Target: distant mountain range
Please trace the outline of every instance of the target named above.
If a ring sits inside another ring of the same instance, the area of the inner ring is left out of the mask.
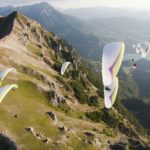
[[[96,60],[100,60],[102,54],[102,50],[105,43],[109,42],[118,41],[124,41],[126,45],[126,53],[134,53],[132,46],[134,44],[141,41],[150,41],[150,29],[149,31],[150,24],[149,13],[141,11],[127,9],[123,10],[115,8],[88,8],[72,10],[67,10],[62,13],[58,11],[54,8],[48,3],[42,2],[44,3],[40,3],[28,6],[16,7],[9,6],[0,8],[0,15],[7,15],[13,11],[17,11],[37,21],[45,28],[49,31],[53,32],[60,36],[70,43],[77,51],[81,56],[87,59]],[[71,11],[76,12],[75,14],[70,12]],[[66,16],[64,13],[68,13]],[[86,20],[86,16],[88,17]]]
[[[134,53],[132,46],[134,43],[142,41],[150,41],[150,12],[148,11],[139,10],[134,8],[128,9],[130,8],[120,8],[100,7],[96,7],[94,8],[86,8],[72,9],[68,9],[64,11],[67,14],[71,15],[80,19],[83,20],[89,24],[93,27],[93,34],[99,37],[100,41],[108,42],[117,41],[124,41],[126,45],[126,52],[133,53]]]
[[[141,20],[146,20],[144,19],[150,18],[150,11],[141,10],[134,8],[123,8],[115,7],[117,8],[109,7],[90,7],[88,8],[84,8],[72,9],[68,9],[64,10],[64,13],[74,16],[82,20],[87,20],[95,18],[109,18],[122,17],[126,17],[137,18]]]
[[[150,19],[148,20],[142,21],[135,18],[127,17],[117,17],[113,18],[102,18],[92,19],[88,20],[88,23],[92,25],[95,30],[93,33],[101,39],[108,42],[117,41],[124,41],[126,45],[126,51],[129,53],[135,53],[133,48],[132,45],[139,42],[144,41],[150,41]]]
[[[73,45],[74,48],[78,51],[80,55],[85,57],[88,58],[95,58],[99,59],[101,54],[101,50],[103,45],[100,44],[100,41],[98,37],[93,34],[92,36],[92,29],[89,25],[74,17],[61,13],[55,9],[48,3],[43,2],[43,3],[36,4],[28,6],[16,7],[17,8],[10,6],[0,8],[0,15],[7,15],[13,11],[18,11],[32,19],[36,20],[37,21],[45,28],[49,31],[54,32],[65,39],[66,40]]]

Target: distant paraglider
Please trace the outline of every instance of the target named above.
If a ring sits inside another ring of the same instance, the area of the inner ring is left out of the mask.
[[[61,75],[65,75],[64,74],[66,70],[70,64],[70,62],[66,62],[62,65],[61,70]]]
[[[146,56],[149,54],[150,50],[150,43],[145,41],[146,42],[143,42],[133,45],[133,47],[136,51],[137,54],[141,54],[142,58],[148,57]],[[135,62],[132,66],[133,71],[134,70],[137,69],[137,65]],[[134,62],[134,59],[132,59],[132,62]]]
[[[112,43],[109,43],[105,45],[103,50],[102,65],[102,74],[104,89],[104,97],[105,107],[107,108],[111,108],[113,105],[115,101],[117,95],[118,87],[118,80],[117,75],[121,65],[123,58],[124,54],[125,46],[123,42],[116,42]]]
[[[137,69],[137,64],[133,64],[133,69]]]
[[[142,58],[144,58],[149,54],[150,50],[150,43],[148,42],[142,42],[140,43],[139,43],[135,45],[133,45],[133,48],[135,48],[137,54],[141,54],[142,56]]]

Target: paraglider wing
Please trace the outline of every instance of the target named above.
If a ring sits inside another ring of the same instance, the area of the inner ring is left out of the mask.
[[[118,90],[118,84],[119,86],[118,82],[118,78],[116,77],[115,77],[112,83],[109,88],[112,90],[107,90],[105,86],[104,89],[104,97],[105,107],[109,109],[110,108],[112,107],[116,99],[117,94]]]
[[[15,68],[10,68],[4,71],[1,71],[0,74],[0,84],[1,86],[2,82],[9,72],[13,71],[17,71],[16,70]]]
[[[139,42],[136,47],[135,45],[135,49],[137,54],[141,53],[141,46]]]
[[[134,44],[131,46],[134,48],[137,46]]]
[[[109,43],[105,45],[103,50],[102,65],[102,72],[103,82],[104,86],[107,86],[111,84],[113,80],[114,77],[116,77],[120,68],[123,58],[125,46],[123,42],[115,42],[113,43]]]
[[[142,57],[145,58],[148,54],[150,50],[150,46],[148,42],[143,42],[140,44],[141,48]]]
[[[142,51],[142,56],[144,59],[147,55],[147,54],[143,49]]]
[[[135,48],[137,54],[140,54],[141,52],[140,48],[138,47]]]
[[[4,98],[8,93],[9,91],[14,89],[18,88],[18,85],[14,84],[10,85],[8,85],[0,88],[0,104],[2,102]]]
[[[70,63],[71,62],[66,62],[62,65],[61,70],[61,75],[64,75],[65,72]]]
[[[140,42],[142,43],[138,43],[135,47],[136,53],[139,54],[141,53],[143,58],[145,58],[148,54],[150,50],[150,46],[149,42]]]

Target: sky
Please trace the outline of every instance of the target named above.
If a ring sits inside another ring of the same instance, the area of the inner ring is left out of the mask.
[[[13,5],[18,6],[22,5],[26,5],[35,3],[47,1],[48,2],[52,5],[58,8],[66,9],[69,8],[75,8],[92,7],[96,7],[100,6],[109,7],[129,7],[141,9],[146,9],[144,10],[150,9],[150,0],[0,0],[0,6]]]

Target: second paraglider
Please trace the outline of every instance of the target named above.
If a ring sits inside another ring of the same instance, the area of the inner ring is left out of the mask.
[[[150,50],[150,43],[146,41],[147,42],[142,42],[132,46],[134,47],[132,48],[135,48],[137,54],[141,54],[142,58],[144,58],[149,54]]]
[[[64,62],[66,63],[62,64],[61,71],[61,75],[65,75],[64,74],[66,70],[70,64],[70,62]]]

